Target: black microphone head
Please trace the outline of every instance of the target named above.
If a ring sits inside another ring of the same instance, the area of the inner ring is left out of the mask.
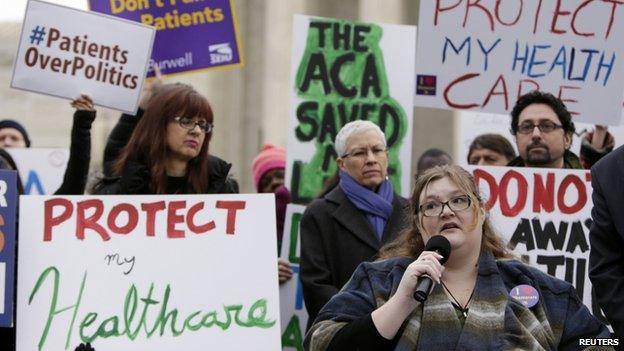
[[[425,247],[424,251],[435,251],[444,257],[439,262],[444,265],[450,255],[451,247],[450,243],[447,238],[441,235],[435,235],[429,239]]]

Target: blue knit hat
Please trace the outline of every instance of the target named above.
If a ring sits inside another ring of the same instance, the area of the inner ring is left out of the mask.
[[[26,147],[30,147],[31,142],[30,141],[29,136],[25,128],[18,122],[14,120],[6,119],[1,121],[0,122],[0,130],[6,128],[12,128],[18,130],[22,135],[25,141]]]

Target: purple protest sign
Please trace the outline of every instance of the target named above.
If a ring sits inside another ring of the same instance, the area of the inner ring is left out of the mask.
[[[206,69],[241,66],[243,62],[234,7],[233,0],[190,1],[186,0],[89,0],[90,10],[124,18],[155,27],[157,31],[154,43],[148,76],[153,76],[152,64],[157,64],[164,75]]]
[[[15,287],[14,282],[15,267],[16,223],[17,185],[17,171],[0,170],[0,327],[11,327],[13,324],[13,306]]]

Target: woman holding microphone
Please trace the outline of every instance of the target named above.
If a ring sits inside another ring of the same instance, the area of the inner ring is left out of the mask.
[[[578,297],[572,285],[544,273],[517,260],[508,252],[499,236],[493,230],[473,178],[467,171],[457,166],[444,166],[431,169],[418,178],[411,200],[413,218],[412,227],[382,249],[380,260],[360,265],[344,288],[323,307],[306,337],[305,348],[311,350],[524,350],[577,350],[586,348],[579,343],[579,338],[606,338],[610,336],[608,329],[593,316]],[[419,281],[425,274],[431,277],[435,284],[426,301],[420,302],[414,298],[414,292]],[[436,240],[438,235],[447,239],[451,247],[448,257],[424,249],[430,240]],[[444,267],[439,261],[446,259]]]

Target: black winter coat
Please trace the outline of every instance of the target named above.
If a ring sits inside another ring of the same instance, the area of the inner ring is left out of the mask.
[[[392,204],[393,212],[386,224],[381,243],[377,238],[372,227],[367,220],[365,214],[356,208],[338,185],[322,199],[314,200],[307,208],[302,217],[300,225],[301,244],[300,277],[302,282],[304,299],[309,316],[308,328],[320,310],[342,287],[350,278],[358,265],[363,262],[375,259],[381,247],[385,244],[395,239],[401,231],[409,225],[409,202],[395,193]]]
[[[150,176],[146,166],[135,163],[132,163],[128,171],[124,170],[122,177],[109,177],[101,180],[94,189],[94,194],[103,195],[122,195],[152,194],[149,188]],[[201,193],[208,194],[239,193],[238,185],[228,174],[232,165],[217,157],[213,156],[209,156],[209,181],[208,188]],[[171,193],[186,194],[190,194],[194,193],[188,186],[188,184],[168,184],[179,190]],[[179,183],[181,179],[170,177],[167,179],[171,183]]]

